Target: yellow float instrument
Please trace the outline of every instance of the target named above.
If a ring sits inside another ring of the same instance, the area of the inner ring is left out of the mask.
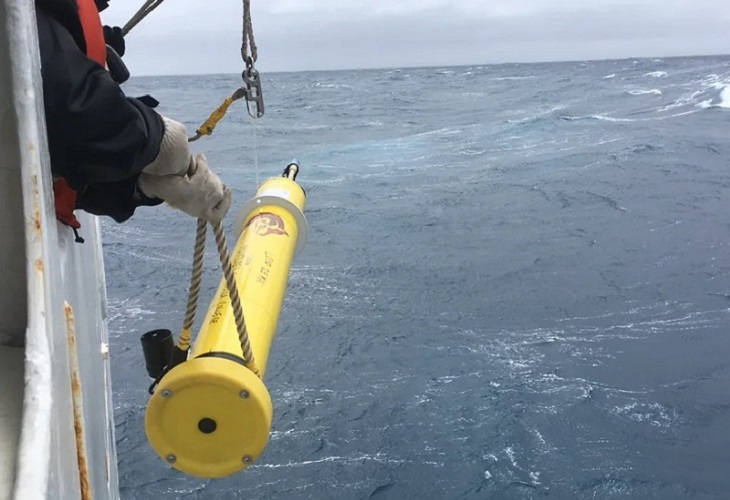
[[[237,331],[226,281],[222,280],[201,327],[187,360],[175,366],[162,376],[148,404],[145,420],[146,434],[155,451],[173,467],[194,476],[216,478],[236,473],[252,463],[261,455],[268,441],[272,420],[272,400],[263,381],[272,342],[275,335],[293,257],[302,247],[306,238],[307,224],[304,214],[306,198],[304,191],[294,180],[300,166],[293,162],[286,169],[283,176],[269,179],[260,186],[256,196],[239,211],[237,232],[239,236],[231,260],[258,375],[247,366]]]

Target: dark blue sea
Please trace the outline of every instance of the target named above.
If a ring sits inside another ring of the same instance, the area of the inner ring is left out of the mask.
[[[277,174],[296,156],[303,166],[298,179],[308,193],[309,241],[295,260],[266,379],[276,408],[270,442],[262,457],[244,473],[222,480],[197,480],[169,468],[148,446],[143,428],[148,384],[138,336],[150,329],[181,327],[196,221],[166,207],[142,208],[127,224],[104,223],[119,472],[123,499],[633,499],[722,499],[730,497],[730,57],[685,58],[354,71],[263,74],[266,117],[253,123],[238,101],[213,135],[194,144],[234,190],[235,202],[226,224],[231,238],[235,210],[255,194],[257,183]],[[150,93],[162,102],[160,111],[194,128],[241,83],[239,75],[135,78],[125,89],[131,95]],[[206,309],[220,278],[215,249],[208,246],[202,308]]]

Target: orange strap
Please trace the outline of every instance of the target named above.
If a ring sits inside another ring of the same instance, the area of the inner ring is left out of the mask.
[[[80,223],[74,213],[76,203],[77,195],[76,191],[69,186],[66,180],[62,178],[54,179],[53,186],[54,198],[56,217],[58,220],[74,229],[80,229]]]
[[[86,52],[88,57],[98,63],[104,68],[106,65],[106,44],[104,38],[103,29],[98,10],[95,4],[94,0],[77,0],[79,11],[79,16],[83,30],[86,46]]]
[[[100,16],[94,0],[78,0],[79,16],[83,30],[86,46],[86,56],[106,68],[106,48]],[[58,220],[76,230],[80,228],[80,224],[74,213],[76,207],[77,193],[62,177],[54,180],[53,187],[56,216]],[[83,240],[77,234],[77,242]]]

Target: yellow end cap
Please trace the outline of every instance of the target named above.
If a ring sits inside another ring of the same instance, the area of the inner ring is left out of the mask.
[[[207,478],[221,478],[240,471],[255,461],[263,451],[268,441],[272,419],[272,404],[270,396],[263,382],[247,368],[232,360],[211,356],[196,358],[182,363],[165,375],[148,404],[145,419],[145,426],[148,439],[154,449],[169,465],[190,475]]]

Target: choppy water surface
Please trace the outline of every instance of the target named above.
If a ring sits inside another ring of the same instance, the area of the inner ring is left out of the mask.
[[[237,207],[253,195],[257,181],[279,174],[291,156],[302,161],[300,180],[308,195],[309,242],[294,265],[266,379],[276,408],[271,440],[262,458],[242,475],[214,482],[189,478],[167,467],[148,446],[143,428],[147,381],[138,336],[157,327],[179,328],[184,310],[195,222],[167,208],[143,209],[127,224],[104,223],[120,475],[123,499],[231,498],[339,499],[348,498],[726,498],[730,489],[730,337],[730,175],[730,58],[672,59],[264,75],[267,115],[253,127],[239,106],[210,137],[197,143],[235,193]],[[239,83],[236,77],[137,78],[127,92],[152,93],[163,102],[161,111],[194,127]],[[206,305],[218,281],[215,252],[208,248]]]

